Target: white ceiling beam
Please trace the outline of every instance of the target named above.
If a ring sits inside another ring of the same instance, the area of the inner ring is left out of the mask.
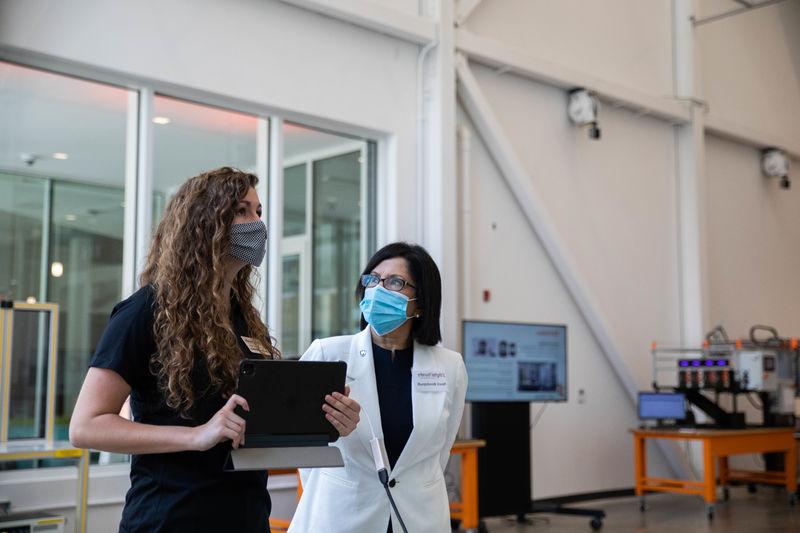
[[[730,17],[738,15],[743,13],[747,13],[763,7],[766,7],[784,2],[787,0],[767,0],[763,2],[753,4],[739,0],[735,0],[740,4],[744,4],[745,7],[739,8],[712,16],[700,19],[697,19],[693,17],[690,19],[695,26],[700,26]]]
[[[706,117],[706,132],[724,138],[759,149],[772,147],[781,149],[794,159],[800,161],[800,140],[796,139],[783,138],[746,126],[710,112]]]
[[[426,44],[436,39],[436,24],[431,20],[395,9],[367,0],[279,0],[284,3],[289,4],[333,18],[407,41],[418,44]]]
[[[593,76],[531,55],[520,49],[475,34],[459,28],[456,32],[456,43],[457,49],[468,56],[470,60],[522,76],[534,80],[566,89],[581,87],[595,92],[601,100],[628,108],[640,113],[657,117],[674,123],[683,124],[690,122],[691,116],[689,106],[685,103],[668,96],[656,96],[616,83]]]
[[[472,61],[507,72],[513,73],[532,80],[567,89],[582,87],[593,91],[604,101],[663,119],[678,124],[687,124],[691,122],[690,103],[668,97],[655,96],[532,56],[521,50],[477,35],[464,29],[456,29],[456,47]],[[773,147],[780,148],[796,159],[800,159],[800,142],[787,138],[782,138],[748,127],[714,114],[713,110],[706,116],[706,131],[756,148]]]

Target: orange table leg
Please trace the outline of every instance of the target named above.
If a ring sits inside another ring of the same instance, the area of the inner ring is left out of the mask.
[[[703,439],[703,446],[704,480],[703,494],[706,504],[712,506],[716,501],[716,482],[714,458],[712,453],[711,444],[708,439]]]
[[[795,493],[797,490],[797,445],[793,442],[791,442],[784,456],[784,463],[786,478],[786,488],[791,493]]]
[[[478,506],[478,483],[477,460],[477,449],[473,448],[467,450],[462,454],[461,461],[461,487],[462,515],[461,529],[465,530],[478,529],[479,525]]]
[[[640,497],[644,496],[644,492],[643,488],[646,475],[646,442],[644,438],[639,436],[634,435],[634,454],[635,494]]]
[[[729,465],[727,456],[722,456],[718,458],[718,465],[719,473],[718,471],[719,481],[720,485],[725,486],[729,485]]]

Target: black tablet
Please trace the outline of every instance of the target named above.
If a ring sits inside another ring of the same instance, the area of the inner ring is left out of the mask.
[[[236,393],[246,399],[250,408],[249,413],[237,406],[236,412],[246,420],[245,447],[250,448],[305,446],[323,446],[338,439],[339,434],[335,427],[326,419],[322,406],[325,402],[324,396],[335,391],[344,393],[346,370],[346,362],[324,362],[245,359],[240,365],[238,384]]]

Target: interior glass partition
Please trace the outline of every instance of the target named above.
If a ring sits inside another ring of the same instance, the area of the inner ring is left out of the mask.
[[[120,299],[122,258],[125,172],[129,94],[127,89],[0,62],[0,177],[0,291],[6,299],[56,303],[59,307],[59,341],[56,387],[56,439],[67,439],[69,419],[91,355],[114,304]],[[38,433],[36,417],[23,421],[36,413],[38,373],[16,367],[17,377],[31,383],[29,400],[18,399],[16,405],[20,415],[12,430],[26,435]],[[35,353],[33,343],[24,353]]]
[[[353,333],[358,330],[359,311],[354,298],[355,284],[367,254],[374,246],[370,226],[375,226],[367,200],[372,189],[374,152],[371,148],[374,143],[365,140],[314,129],[290,123],[284,123],[284,192],[283,289],[284,307],[282,339],[284,351],[290,354],[302,354],[314,338]]]

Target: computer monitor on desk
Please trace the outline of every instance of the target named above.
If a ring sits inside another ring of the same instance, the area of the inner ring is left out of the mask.
[[[660,426],[666,421],[677,423],[683,421],[686,417],[686,399],[684,393],[674,392],[667,393],[663,392],[639,392],[638,397],[638,415],[641,421],[655,420]]]

